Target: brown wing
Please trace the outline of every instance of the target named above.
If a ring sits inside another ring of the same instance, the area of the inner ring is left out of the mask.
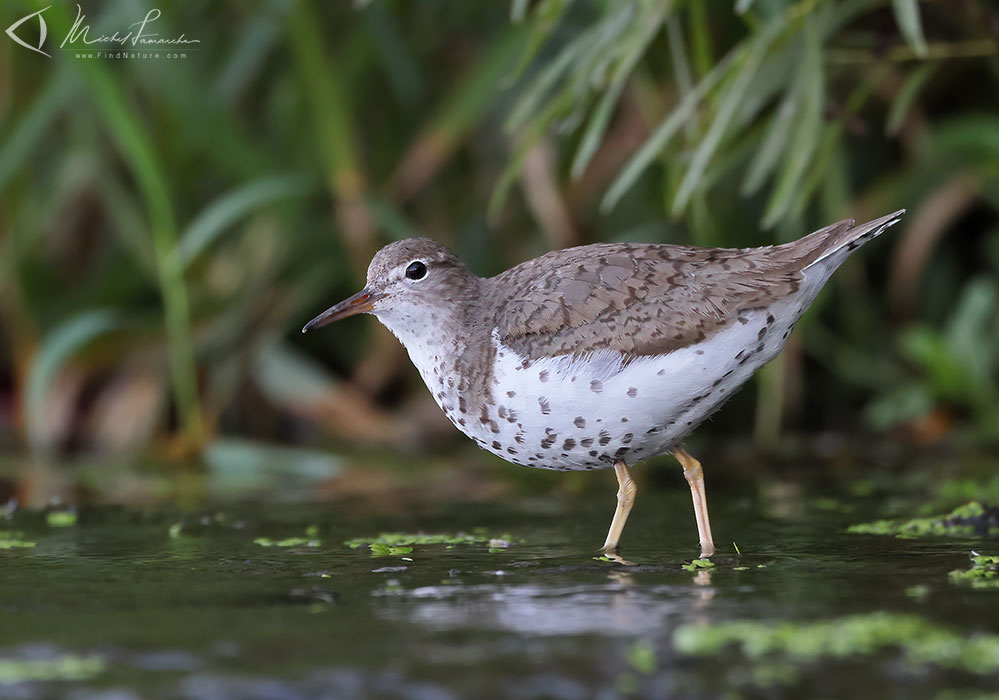
[[[588,353],[600,349],[614,349],[628,356],[661,355],[700,341],[736,320],[740,310],[763,307],[778,297],[796,292],[801,279],[802,251],[792,252],[789,246],[740,250],[630,244],[596,244],[549,254],[515,267],[492,280],[510,297],[497,305],[496,325],[501,342],[525,357]]]

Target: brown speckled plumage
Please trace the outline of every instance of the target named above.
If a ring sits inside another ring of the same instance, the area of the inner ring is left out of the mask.
[[[510,461],[537,467],[579,469],[611,466],[615,460],[642,458],[668,451],[782,348],[791,329],[833,271],[852,250],[899,219],[901,212],[856,227],[852,219],[834,224],[786,245],[747,249],[714,249],[652,244],[598,244],[551,252],[485,280],[472,274],[449,249],[429,239],[409,239],[384,247],[369,265],[367,291],[377,296],[371,311],[402,340],[439,405],[455,425],[484,448]],[[726,356],[729,345],[710,342],[726,330],[745,325],[737,344]],[[405,278],[405,269],[415,261],[427,265],[427,277],[415,281]],[[626,382],[625,368],[640,360],[658,363]],[[679,375],[670,363],[681,357],[699,370],[688,377]],[[580,415],[577,405],[590,406],[590,412],[607,410],[608,415]],[[636,411],[639,424],[620,411]]]
[[[311,321],[306,330],[356,313],[371,312],[402,341],[435,399],[452,423],[484,449],[520,465],[561,470],[614,467],[620,486],[618,508],[604,550],[614,549],[635,494],[626,464],[670,451],[680,460],[691,488],[703,553],[713,552],[700,466],[678,443],[706,419],[763,365],[779,353],[798,319],[849,253],[899,220],[903,211],[857,226],[848,219],[781,246],[737,250],[642,244],[598,244],[551,252],[486,280],[476,276],[447,248],[429,239],[413,238],[386,246],[371,260],[365,289]]]

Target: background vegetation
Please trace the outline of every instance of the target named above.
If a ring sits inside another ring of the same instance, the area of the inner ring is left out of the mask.
[[[832,0],[552,0],[503,2],[262,0],[254,3],[181,1],[165,6],[157,30],[202,40],[185,60],[77,60],[64,51],[45,59],[0,37],[0,444],[23,476],[45,463],[124,456],[137,463],[202,456],[215,466],[293,462],[306,471],[324,463],[310,452],[269,452],[265,446],[383,445],[410,450],[461,439],[439,415],[396,341],[370,318],[302,337],[303,322],[358,287],[372,252],[393,239],[425,234],[450,244],[479,274],[490,275],[551,248],[624,239],[738,247],[786,241],[843,217],[870,218],[905,207],[905,222],[845,265],[800,328],[784,355],[700,433],[709,438],[736,424],[762,445],[775,445],[782,429],[886,432],[914,443],[981,444],[999,436],[999,9],[984,1]],[[122,0],[83,7],[96,32],[128,26],[156,4],[146,0]],[[51,46],[70,28],[76,9],[60,0],[45,12]],[[38,6],[17,0],[0,7],[4,28]]]

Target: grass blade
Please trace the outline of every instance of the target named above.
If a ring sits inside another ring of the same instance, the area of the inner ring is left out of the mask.
[[[116,76],[111,76],[107,63],[96,61],[76,61],[72,63],[86,80],[107,129],[135,176],[149,212],[149,223],[154,245],[168,338],[172,382],[183,432],[194,444],[201,444],[203,429],[197,382],[197,375],[190,329],[190,314],[187,291],[181,267],[174,250],[178,241],[172,199],[164,170],[150,138],[137,114],[123,94]],[[61,35],[69,31],[71,21],[65,7],[53,6],[49,17]]]
[[[734,51],[711,70],[701,81],[674,109],[657,127],[638,151],[634,154],[611,184],[600,205],[601,211],[605,213],[612,209],[643,172],[668,144],[681,126],[691,117],[703,97],[725,76],[738,52]]]
[[[253,210],[280,200],[306,195],[311,190],[311,182],[307,177],[293,175],[269,177],[252,182],[224,195],[208,206],[195,220],[191,222],[182,234],[176,251],[180,258],[181,266],[185,268],[219,237],[230,226]]]
[[[903,36],[918,56],[925,57],[927,53],[927,47],[919,11],[918,0],[892,0],[892,5],[898,26]]]
[[[706,168],[725,135],[732,119],[735,115],[750,83],[763,57],[766,48],[765,44],[760,43],[753,47],[739,67],[728,89],[722,95],[717,114],[715,118],[695,152],[671,207],[673,215],[677,215],[682,212],[696,188]]]
[[[803,0],[771,20],[751,39],[731,49],[701,80],[698,84],[664,119],[636,153],[630,159],[612,183],[601,202],[600,210],[605,213],[612,209],[624,194],[637,180],[654,159],[659,155],[675,134],[679,127],[689,119],[700,102],[717,84],[723,80],[743,56],[758,52],[761,59],[772,43],[789,24],[806,15],[818,4],[819,0]]]
[[[599,147],[621,93],[629,76],[659,30],[668,11],[670,2],[666,2],[652,11],[649,16],[641,19],[642,29],[632,41],[632,45],[618,63],[615,73],[609,85],[605,90],[588,124],[577,151],[571,167],[571,177],[580,178]]]
[[[780,104],[769,124],[761,145],[757,151],[740,191],[742,195],[749,196],[757,192],[777,165],[787,143],[787,133],[799,106],[797,94],[792,90]]]
[[[41,93],[9,135],[5,134],[0,145],[0,192],[6,183],[18,170],[29,157],[35,146],[64,107],[71,102],[79,87],[69,70],[61,68],[49,79]]]
[[[54,380],[68,359],[81,348],[99,336],[115,329],[120,325],[120,319],[116,313],[106,310],[96,310],[83,313],[64,322],[46,336],[34,358],[27,376],[25,395],[25,415],[28,438],[33,450],[41,453],[47,446],[42,443],[46,432],[46,398]]]
[[[765,228],[770,228],[790,209],[795,197],[801,190],[804,175],[819,143],[824,107],[825,81],[822,63],[822,45],[811,21],[806,20],[804,57],[793,89],[800,94],[801,107],[796,116],[785,152],[784,166],[767,206],[761,224]]]
[[[450,92],[435,110],[431,118],[414,139],[406,154],[402,157],[391,178],[391,189],[399,200],[407,199],[433,178],[477,120],[494,103],[511,68],[523,47],[525,31],[522,26],[504,33],[483,51],[476,63]]]
[[[916,97],[927,82],[936,68],[936,63],[927,63],[914,71],[909,75],[899,91],[891,107],[886,124],[886,134],[891,135],[897,134],[904,122]]]

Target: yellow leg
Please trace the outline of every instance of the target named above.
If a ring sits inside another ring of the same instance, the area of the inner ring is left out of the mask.
[[[634,502],[637,489],[636,485],[630,474],[628,467],[622,460],[613,464],[619,485],[617,496],[617,506],[604,544],[601,551],[610,553],[616,551],[620,537]]]
[[[693,504],[698,531],[702,557],[709,557],[715,553],[715,549],[709,519],[702,466],[696,459],[680,447],[673,448],[673,454],[683,467],[684,476],[690,486]]]

